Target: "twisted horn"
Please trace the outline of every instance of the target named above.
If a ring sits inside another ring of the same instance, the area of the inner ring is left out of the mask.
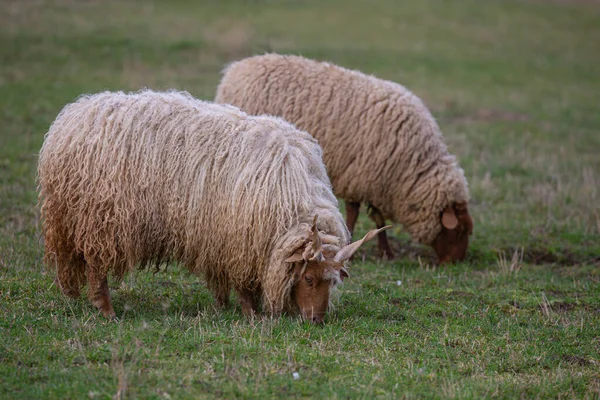
[[[370,240],[375,237],[378,233],[388,229],[393,226],[389,225],[378,229],[372,230],[365,235],[362,239],[348,245],[339,250],[334,259],[335,262],[343,263],[349,259],[358,249],[362,244]]]
[[[317,227],[317,221],[318,215],[315,214],[312,227],[312,249],[313,255],[309,261],[322,261],[323,258],[322,253],[322,243]]]

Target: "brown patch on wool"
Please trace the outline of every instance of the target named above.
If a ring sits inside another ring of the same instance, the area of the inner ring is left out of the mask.
[[[378,209],[384,217],[402,223],[414,239],[430,245],[442,230],[438,212],[455,203],[468,202],[469,196],[466,179],[454,156],[449,154],[437,123],[420,99],[401,85],[342,68],[329,63],[317,62],[300,57],[267,54],[238,61],[226,67],[214,101],[236,105],[251,114],[268,114],[280,116],[312,134],[323,148],[323,157],[336,194],[349,202],[370,204]]]
[[[131,94],[108,92],[82,97],[62,110],[47,134],[39,156],[38,179],[46,264],[57,270],[58,283],[65,294],[76,297],[87,282],[89,299],[109,317],[114,315],[106,286],[106,276],[111,274],[118,280],[137,266],[156,266],[169,261],[178,261],[193,273],[202,274],[220,302],[227,303],[230,288],[262,299],[265,310],[277,315],[295,307],[290,299],[295,277],[284,260],[308,238],[313,215],[319,214],[317,227],[324,241],[340,247],[348,243],[349,238],[321,158],[321,150],[314,138],[280,119],[269,117],[250,117],[236,108],[199,101],[186,93],[143,91]]]

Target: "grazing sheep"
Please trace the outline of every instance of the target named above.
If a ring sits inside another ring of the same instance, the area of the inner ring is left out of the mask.
[[[449,154],[437,124],[421,100],[401,85],[323,62],[318,62],[301,57],[266,54],[235,62],[225,69],[215,98],[215,102],[232,104],[251,114],[269,114],[281,117],[312,134],[323,148],[323,156],[335,193],[346,201],[348,228],[353,231],[361,202],[369,203],[370,217],[382,228],[386,217],[402,223],[415,240],[432,246],[441,262],[461,260],[465,257],[472,228],[472,221],[467,208],[469,197],[466,179],[454,156]],[[384,231],[379,236],[379,248],[389,258],[394,257]]]
[[[38,177],[45,244],[45,263],[57,269],[57,280],[65,294],[76,297],[87,280],[89,300],[107,317],[115,318],[107,283],[108,272],[119,279],[136,267],[178,261],[194,273],[203,273],[219,304],[227,304],[230,289],[237,291],[245,315],[256,313],[260,297],[266,311],[276,315],[289,311],[300,311],[302,317],[317,323],[322,323],[327,308],[330,289],[348,276],[343,264],[363,241],[347,245],[349,238],[321,158],[323,153],[314,138],[277,117],[250,117],[236,108],[200,101],[185,93],[143,91],[131,94],[106,92],[83,97],[65,107],[51,126],[39,155]]]

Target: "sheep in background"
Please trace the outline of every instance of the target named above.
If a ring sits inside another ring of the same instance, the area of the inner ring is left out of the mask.
[[[465,257],[472,228],[472,222],[467,206],[469,195],[466,179],[454,156],[449,154],[438,125],[421,100],[401,85],[323,62],[318,62],[301,57],[266,54],[245,59],[231,64],[224,71],[215,101],[235,105],[250,114],[269,114],[281,117],[316,137],[323,150],[323,156],[335,193],[346,201],[348,228],[353,231],[361,203],[368,203],[371,217],[378,227],[384,227],[385,217],[400,222],[415,240],[432,246],[441,262],[461,260]],[[379,250],[389,258],[393,257],[385,231],[379,234]]]
[[[65,294],[76,298],[86,282],[89,300],[108,318],[115,318],[107,282],[109,272],[119,279],[137,266],[158,265],[164,262],[179,261],[195,274],[203,274],[220,304],[227,305],[230,289],[235,289],[245,315],[256,313],[260,298],[266,311],[276,315],[289,311],[299,311],[302,317],[321,324],[327,309],[330,290],[348,276],[343,264],[363,241],[348,245],[349,236],[322,161],[322,152],[316,140],[283,120],[272,117],[252,117],[235,108],[201,101],[184,92],[161,92],[143,91],[138,93],[108,92],[81,97],[64,108],[49,129],[39,156],[38,177],[45,249],[45,263],[57,269],[57,281]]]

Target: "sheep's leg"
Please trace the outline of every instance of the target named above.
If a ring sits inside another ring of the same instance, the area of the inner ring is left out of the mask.
[[[62,257],[63,259],[57,266],[57,273],[56,282],[60,288],[63,294],[72,298],[79,298],[81,289],[85,283],[85,276],[86,262],[82,255],[73,253],[66,257]]]
[[[346,223],[349,230],[351,236],[352,236],[355,225],[359,215],[360,202],[356,202],[346,201]]]
[[[220,308],[225,308],[229,307],[230,304],[229,299],[229,291],[230,293],[229,287],[225,288],[221,287],[216,287],[213,291],[217,304]]]
[[[109,319],[116,319],[116,315],[111,303],[109,289],[106,275],[102,275],[88,268],[88,286],[87,295],[92,304],[101,311],[104,316]]]
[[[382,231],[378,233],[378,245],[380,253],[387,259],[393,259],[394,255],[390,247],[387,236],[386,231]],[[385,220],[383,216],[380,211],[375,207],[369,204],[369,217],[375,222],[377,229],[381,228],[385,226]]]
[[[249,290],[243,289],[245,290],[236,290],[242,309],[243,314],[248,317],[254,316],[258,311],[258,303],[257,299],[258,297],[255,292]]]
[[[75,244],[69,237],[69,230],[64,224],[63,213],[57,213],[60,215],[51,214],[44,223],[43,227],[45,239],[44,241],[45,249],[44,262],[51,268],[56,268],[57,273],[55,282],[64,295],[74,298],[79,297],[82,286],[85,284],[85,278],[86,262],[82,254],[78,253],[75,249]],[[45,206],[52,208],[49,201]]]
[[[230,287],[228,279],[226,275],[217,273],[214,269],[210,268],[205,272],[205,277],[207,284],[208,288],[212,291],[218,307],[221,308],[225,308],[230,305],[229,298],[230,291]],[[190,271],[194,271],[194,268],[190,268]]]

